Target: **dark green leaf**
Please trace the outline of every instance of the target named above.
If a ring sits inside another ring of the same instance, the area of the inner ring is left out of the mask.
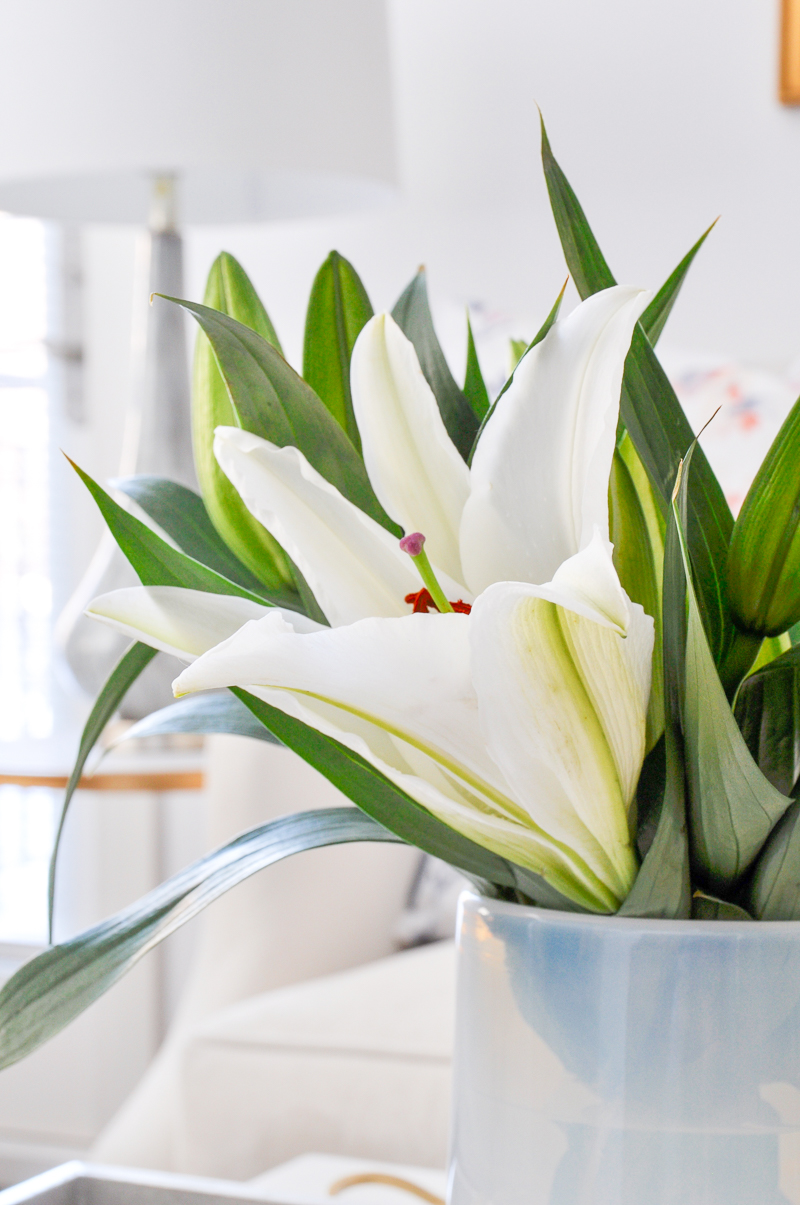
[[[139,739],[172,734],[209,734],[220,733],[244,736],[274,744],[282,744],[253,714],[239,699],[227,692],[208,692],[186,697],[145,717],[126,731],[122,740]]]
[[[255,594],[268,599],[263,584],[230,550],[212,524],[202,498],[192,490],[178,483],[166,479],[148,475],[137,476],[114,480],[111,484],[133,499],[150,518],[190,557]],[[294,603],[299,610],[299,598],[291,589],[278,592],[285,596],[288,604]]]
[[[296,446],[319,473],[360,509],[398,536],[401,530],[385,514],[372,489],[362,459],[342,429],[311,388],[267,341],[255,332],[224,314],[201,305],[171,297],[166,299],[186,309],[195,316],[212,345],[240,426],[280,447]]]
[[[681,456],[693,441],[693,431],[641,325],[635,329],[626,363],[621,395],[620,416],[653,483],[666,515]],[[716,664],[720,666],[726,686],[731,692],[738,683],[741,659],[734,647],[737,639],[724,594],[724,566],[734,521],[723,493],[701,449],[697,450],[690,491],[686,526],[689,546],[697,579],[702,614]],[[543,127],[542,142],[543,165],[552,208],[567,263],[580,294],[584,298],[616,283],[573,191],[554,158]],[[677,294],[674,279],[681,271],[681,265],[665,285],[670,306]],[[656,328],[665,315],[662,302],[655,315]]]
[[[174,548],[159,537],[143,522],[126,511],[70,459],[72,465],[91,493],[120,548],[132,565],[144,586],[178,586],[218,594],[226,594],[245,597],[262,605],[272,601],[241,586]]]
[[[285,554],[273,537],[249,512],[235,489],[219,466],[213,453],[214,433],[217,426],[236,426],[237,419],[213,350],[206,336],[199,330],[196,343],[192,395],[192,423],[195,466],[201,490],[211,521],[225,543],[259,580],[270,590],[281,592],[293,586],[292,568]],[[231,255],[223,251],[214,262],[209,273],[204,299],[206,306],[224,313],[255,331],[280,352],[281,348],[271,322],[252,284],[241,266]]]
[[[800,403],[798,399],[774,440],[749,490],[733,529],[727,561],[727,597],[738,624],[748,631],[769,636],[779,635],[800,621],[800,431]]]
[[[716,220],[701,236],[682,260],[649,304],[640,317],[640,323],[652,346],[656,345],[695,257],[713,228],[716,224]]]
[[[395,305],[391,315],[415,348],[421,368],[434,394],[446,428],[453,442],[466,461],[479,428],[479,419],[467,398],[457,385],[448,366],[435,332],[429,306],[424,268],[420,268]]]
[[[737,905],[697,890],[692,896],[692,919],[697,920],[732,921],[752,921],[753,917],[744,909]]]
[[[787,796],[791,794],[800,774],[800,646],[795,646],[746,678],[738,692],[735,705],[735,717],[752,756],[763,773],[777,790]]]
[[[750,909],[757,920],[800,920],[800,801],[794,800],[773,831],[757,862],[750,889]]]
[[[261,869],[303,850],[356,841],[397,842],[398,838],[356,808],[344,807],[316,810],[283,817],[242,834],[227,845],[192,864],[124,910],[63,944],[53,946],[21,967],[0,991],[0,1069],[15,1063],[56,1034],[100,996],[153,947],[201,911],[216,898]]]
[[[303,376],[348,436],[356,449],[361,450],[360,437],[354,413],[350,385],[350,363],[353,347],[360,331],[373,315],[373,309],[363,284],[352,265],[336,251],[332,251],[318,272],[313,284],[306,317],[303,352]]]
[[[609,518],[610,538],[613,545],[613,562],[622,585],[629,597],[654,619],[655,628],[651,689],[647,718],[647,750],[652,749],[664,729],[664,697],[661,620],[662,610],[662,576],[664,553],[663,525],[649,482],[626,432],[621,442],[614,450],[609,486]],[[639,471],[639,480],[635,479],[631,468]]]
[[[681,548],[688,601],[685,676],[682,712],[689,794],[689,814],[693,862],[704,884],[714,893],[727,894],[753,863],[771,831],[791,801],[774,788],[755,763],[731,711],[708,644],[693,583],[690,553],[680,512],[688,505],[687,475],[691,472],[693,444],[684,466],[678,496],[672,507]]]
[[[128,690],[156,654],[156,650],[138,642],[130,646],[112,670],[93,706],[82,733],[76,760],[67,785],[50,861],[48,881],[48,930],[51,941],[52,935],[55,883],[58,854],[65,821],[71,800],[78,786],[86,761],[107,723],[112,717]]]
[[[674,519],[667,528],[665,549],[663,601],[664,683],[664,740],[657,745],[646,760],[639,786],[640,795],[647,791],[646,808],[640,803],[640,835],[648,838],[645,857],[632,889],[617,915],[662,918],[688,918],[691,910],[690,860],[686,816],[686,794],[679,709],[679,694],[683,679],[681,671],[685,650],[685,584]],[[645,824],[652,832],[656,814],[658,818],[652,837],[641,830]]]
[[[565,282],[554,304],[541,327],[531,342],[527,346],[517,362],[494,402],[489,409],[483,419],[470,452],[468,463],[471,465],[477,445],[486,426],[499,402],[512,383],[516,369],[521,361],[528,352],[544,339],[557,319],[568,281]]]
[[[482,421],[490,406],[490,399],[480,366],[468,311],[467,313],[467,357],[464,388],[463,392],[478,420]]]
[[[436,818],[361,757],[335,740],[311,728],[239,688],[233,688],[233,693],[244,702],[281,742],[298,754],[362,809],[405,841],[459,868],[483,890],[490,884],[495,888],[515,891],[545,907],[574,911],[576,906],[532,872],[523,869],[465,837]]]

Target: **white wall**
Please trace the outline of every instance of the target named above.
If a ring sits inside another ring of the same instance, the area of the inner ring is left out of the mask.
[[[546,117],[553,147],[575,186],[619,279],[656,287],[700,233],[719,213],[723,217],[696,266],[665,338],[683,348],[714,351],[778,368],[800,354],[800,299],[795,283],[800,256],[797,198],[800,191],[800,112],[782,108],[776,101],[778,0],[605,0],[391,0],[405,200],[397,209],[365,220],[287,224],[275,229],[195,233],[191,241],[191,284],[196,292],[213,253],[223,244],[241,257],[262,289],[293,355],[297,358],[303,306],[314,269],[333,244],[354,258],[378,304],[389,305],[422,260],[429,266],[434,296],[461,303],[477,300],[536,321],[548,310],[564,273],[538,165],[537,100]]]

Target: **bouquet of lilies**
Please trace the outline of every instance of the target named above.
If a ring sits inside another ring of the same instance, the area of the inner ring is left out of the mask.
[[[309,762],[357,805],[289,815],[242,834],[111,919],[31,960],[0,991],[0,1066],[18,1060],[65,1025],[157,943],[227,889],[274,861],[305,849],[349,841],[405,841],[458,867],[485,895],[556,909],[635,917],[756,920],[800,918],[800,803],[800,652],[789,632],[800,620],[800,401],[790,413],[759,471],[736,521],[653,350],[704,235],[655,295],[617,284],[543,132],[543,170],[568,267],[582,300],[566,318],[559,315],[562,293],[494,401],[486,390],[470,328],[464,386],[457,386],[436,339],[421,271],[389,313],[376,314],[350,263],[332,252],[314,280],[306,323],[302,376],[287,363],[268,315],[241,267],[224,253],[212,267],[204,306],[177,299],[199,322],[193,405],[195,456],[201,496],[172,481],[142,476],[116,483],[136,506],[123,506],[76,466],[142,585],[96,598],[88,613],[133,638],[89,715],[63,814],[90,751],[130,685],[159,649],[187,663],[173,686],[179,701],[141,722],[132,734],[229,731],[283,744]]]

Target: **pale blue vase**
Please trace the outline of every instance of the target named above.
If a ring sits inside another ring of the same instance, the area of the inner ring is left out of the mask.
[[[463,893],[458,922],[458,991],[449,1205],[773,1205],[800,1204],[800,923],[633,920],[562,913],[500,902]]]

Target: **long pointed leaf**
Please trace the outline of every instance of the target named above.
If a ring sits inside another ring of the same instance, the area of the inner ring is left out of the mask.
[[[774,788],[755,763],[730,708],[708,644],[693,583],[690,553],[680,510],[688,505],[687,480],[695,444],[688,453],[673,510],[684,567],[688,603],[684,694],[682,711],[690,805],[689,810],[693,861],[703,881],[714,894],[727,894],[754,862],[769,835],[792,801]]]
[[[178,298],[168,297],[169,301],[181,306],[196,318],[212,345],[241,427],[279,446],[296,446],[319,473],[360,509],[396,535],[401,530],[388,517],[375,496],[362,459],[342,429],[311,388],[267,341],[249,328],[216,310]]]
[[[661,794],[660,814],[653,839],[633,887],[618,915],[683,919],[691,915],[691,882],[689,840],[687,828],[684,752],[680,720],[680,700],[683,690],[686,641],[685,578],[674,516],[670,515],[665,542],[662,621],[664,712],[665,725],[663,778],[660,783],[650,785]],[[657,749],[649,756],[651,762]]]
[[[479,426],[479,419],[464,393],[455,382],[435,333],[428,300],[425,270],[421,268],[396,302],[392,316],[415,348],[421,368],[436,398],[446,428],[453,442],[465,460],[469,457]]]
[[[127,730],[122,740],[126,741],[164,735],[185,733],[198,734],[227,734],[243,736],[279,745],[283,744],[254,715],[241,701],[226,691],[203,693],[186,697],[147,716]]]
[[[482,421],[490,407],[490,399],[480,366],[468,311],[467,312],[467,357],[464,388],[463,392],[478,420]]]
[[[148,516],[173,539],[188,556],[248,590],[267,599],[277,594],[265,591],[264,584],[230,550],[212,523],[201,496],[185,486],[167,479],[149,475],[138,475],[115,480],[112,484],[134,500]],[[287,600],[292,597],[292,591],[277,591],[280,597],[285,593]],[[295,596],[295,605],[299,603],[299,596]]]
[[[353,348],[359,332],[373,315],[373,309],[363,284],[353,266],[336,251],[332,251],[318,272],[313,283],[306,316],[303,351],[303,376],[348,436],[357,451],[361,452],[361,442],[353,407],[350,384],[350,362]]]
[[[695,257],[716,224],[717,218],[701,236],[681,261],[659,290],[640,317],[640,323],[653,348],[658,341]]]
[[[255,593],[225,577],[169,545],[137,518],[125,510],[75,463],[69,461],[91,493],[120,548],[145,586],[159,585],[178,586],[219,594],[228,594],[248,598],[262,605],[268,605],[273,602],[285,605],[285,600]]]
[[[69,941],[52,947],[27,963],[0,989],[0,1069],[17,1062],[57,1033],[99,997],[150,950],[221,895],[261,869],[303,850],[356,841],[399,842],[397,837],[356,808],[345,807],[316,810],[283,817],[246,832],[222,848],[192,864],[125,909]]]
[[[95,702],[82,732],[77,757],[67,785],[50,860],[48,879],[48,931],[50,940],[52,940],[55,885],[58,854],[65,821],[72,798],[78,786],[86,762],[99,737],[129,689],[156,654],[156,650],[137,641],[129,647],[112,670]]]
[[[654,353],[641,323],[635,330],[626,362],[621,394],[620,415],[667,513],[680,460],[694,435],[672,387]],[[701,449],[697,450],[689,495],[687,535],[698,584],[703,617],[716,664],[721,667],[726,686],[731,692],[738,683],[742,658],[735,646],[737,639],[724,593],[724,567],[734,521],[723,493]],[[542,159],[551,205],[567,263],[580,294],[584,298],[616,283],[575,194],[552,153],[547,136],[542,125]],[[657,296],[662,299],[651,317],[651,331],[657,332],[664,322],[698,247],[697,243]]]

